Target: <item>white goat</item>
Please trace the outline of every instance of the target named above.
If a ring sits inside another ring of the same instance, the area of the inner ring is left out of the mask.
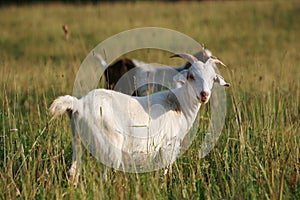
[[[87,148],[92,147],[93,152],[90,152],[107,165],[121,170],[134,171],[130,169],[123,169],[129,166],[124,156],[135,162],[139,162],[140,165],[144,164],[138,160],[143,158],[149,154],[153,160],[158,160],[164,165],[173,163],[180,152],[180,146],[182,141],[194,122],[201,104],[207,103],[210,97],[213,83],[216,82],[224,86],[229,86],[219,74],[216,74],[214,67],[216,63],[224,65],[221,61],[215,58],[211,57],[204,63],[193,56],[188,54],[178,54],[172,57],[181,57],[187,60],[192,66],[188,69],[183,71],[175,76],[174,80],[182,82],[182,87],[171,90],[162,91],[148,96],[140,97],[133,97],[113,90],[99,89],[93,90],[83,97],[79,99],[68,95],[57,98],[50,107],[50,111],[54,118],[67,112],[70,118],[73,137],[73,159],[71,168],[69,172],[72,177],[75,185],[77,184],[80,166],[80,156],[81,152],[80,141],[84,143]],[[145,165],[150,164],[152,168],[158,168],[162,165],[155,165],[155,163],[145,163]]]

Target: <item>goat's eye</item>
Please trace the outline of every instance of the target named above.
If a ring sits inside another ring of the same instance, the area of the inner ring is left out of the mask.
[[[195,78],[193,74],[190,73],[189,72],[187,76],[188,80],[195,80]]]

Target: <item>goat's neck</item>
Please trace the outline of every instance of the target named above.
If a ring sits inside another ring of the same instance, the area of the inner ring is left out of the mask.
[[[188,121],[194,121],[200,107],[200,104],[196,96],[196,94],[194,90],[190,85],[186,83],[180,88],[174,89],[173,91],[177,98],[180,103],[180,109],[183,114],[184,114]]]

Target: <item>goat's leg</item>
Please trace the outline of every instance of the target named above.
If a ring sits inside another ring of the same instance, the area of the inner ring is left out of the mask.
[[[72,147],[73,151],[72,158],[72,164],[69,170],[69,174],[70,178],[74,185],[75,187],[78,184],[80,172],[81,170],[81,145],[79,140],[78,142],[78,138],[73,137],[72,140]]]
[[[102,167],[105,168],[103,170],[102,177],[102,181],[103,183],[107,182],[107,177],[108,167],[106,166]]]
[[[72,164],[69,170],[69,175],[72,182],[73,182],[74,186],[77,186],[81,169],[81,157],[82,153],[81,144],[79,133],[79,130],[76,122],[78,113],[75,112],[71,118],[72,139]]]
[[[172,164],[169,164],[166,170],[165,169],[165,173],[167,180],[167,189],[169,193],[170,196],[172,196],[172,189],[171,189],[173,184],[172,179]]]

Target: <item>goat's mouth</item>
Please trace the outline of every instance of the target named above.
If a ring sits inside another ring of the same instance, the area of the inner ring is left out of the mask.
[[[208,101],[208,97],[199,96],[201,97],[197,96],[198,101],[203,104],[206,104]]]

